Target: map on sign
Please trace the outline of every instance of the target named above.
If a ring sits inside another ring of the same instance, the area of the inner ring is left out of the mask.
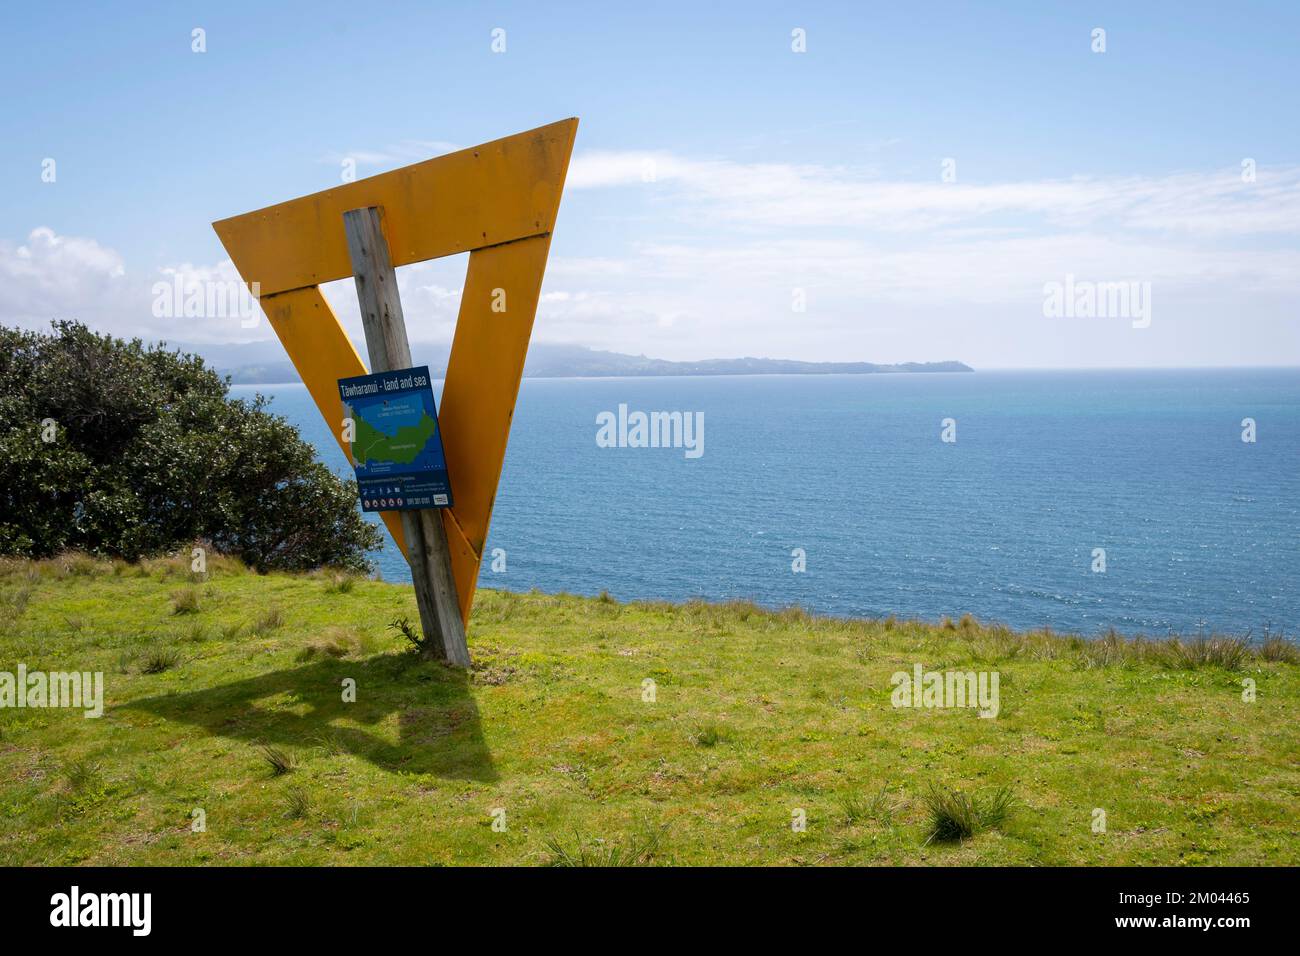
[[[350,434],[350,454],[357,478],[363,512],[372,512],[452,506],[451,490],[428,368],[423,366],[337,380],[343,405],[345,439]]]

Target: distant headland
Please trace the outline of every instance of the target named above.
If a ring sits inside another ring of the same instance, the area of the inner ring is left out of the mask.
[[[534,343],[530,348],[523,375],[534,378],[654,376],[873,374],[889,373],[970,372],[974,369],[959,361],[911,362],[888,364],[865,362],[819,362],[753,357],[674,361],[593,349],[576,345]],[[277,342],[260,342],[235,345],[178,345],[182,350],[196,352],[235,384],[266,384],[298,381],[298,376]],[[413,363],[427,365],[435,376],[441,376],[446,368],[449,347],[413,344]]]

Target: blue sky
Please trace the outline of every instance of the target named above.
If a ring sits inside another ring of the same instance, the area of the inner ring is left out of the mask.
[[[881,361],[963,359],[979,367],[1300,364],[1300,110],[1300,6],[1282,3],[876,4],[856,3],[426,4],[31,4],[5,10],[0,38],[0,143],[0,321],[38,326],[55,316],[79,316],[99,328],[192,343],[270,337],[231,320],[156,319],[149,289],[162,275],[229,276],[211,221],[340,183],[340,163],[350,156],[363,176],[576,114],[582,121],[535,336],[672,358],[749,355]],[[455,315],[463,259],[401,270],[412,338],[447,339]],[[1045,315],[1046,283],[1072,281],[1148,288],[1148,317]],[[326,290],[351,328],[355,307],[346,283]],[[193,28],[206,30],[206,53],[191,52]],[[793,29],[806,30],[807,53],[791,51]],[[491,52],[491,30],[505,29],[506,52]],[[56,160],[55,182],[42,182],[44,159]],[[1105,29],[1105,53],[1092,51],[1096,27]]]

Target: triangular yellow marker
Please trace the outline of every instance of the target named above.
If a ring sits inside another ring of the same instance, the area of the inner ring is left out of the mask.
[[[262,308],[343,451],[338,379],[367,373],[365,366],[318,286],[353,275],[342,221],[344,211],[373,205],[384,208],[384,227],[394,267],[469,251],[469,261],[439,414],[455,507],[442,510],[462,618],[468,621],[549,248],[578,122],[573,118],[215,223],[214,227],[244,282],[259,293]],[[406,550],[398,514],[385,511],[383,519],[403,554]]]

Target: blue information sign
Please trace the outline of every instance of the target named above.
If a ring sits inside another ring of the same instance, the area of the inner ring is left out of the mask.
[[[372,512],[452,506],[452,496],[428,368],[424,366],[338,380],[345,421],[352,421],[350,455],[355,468],[363,511]]]

